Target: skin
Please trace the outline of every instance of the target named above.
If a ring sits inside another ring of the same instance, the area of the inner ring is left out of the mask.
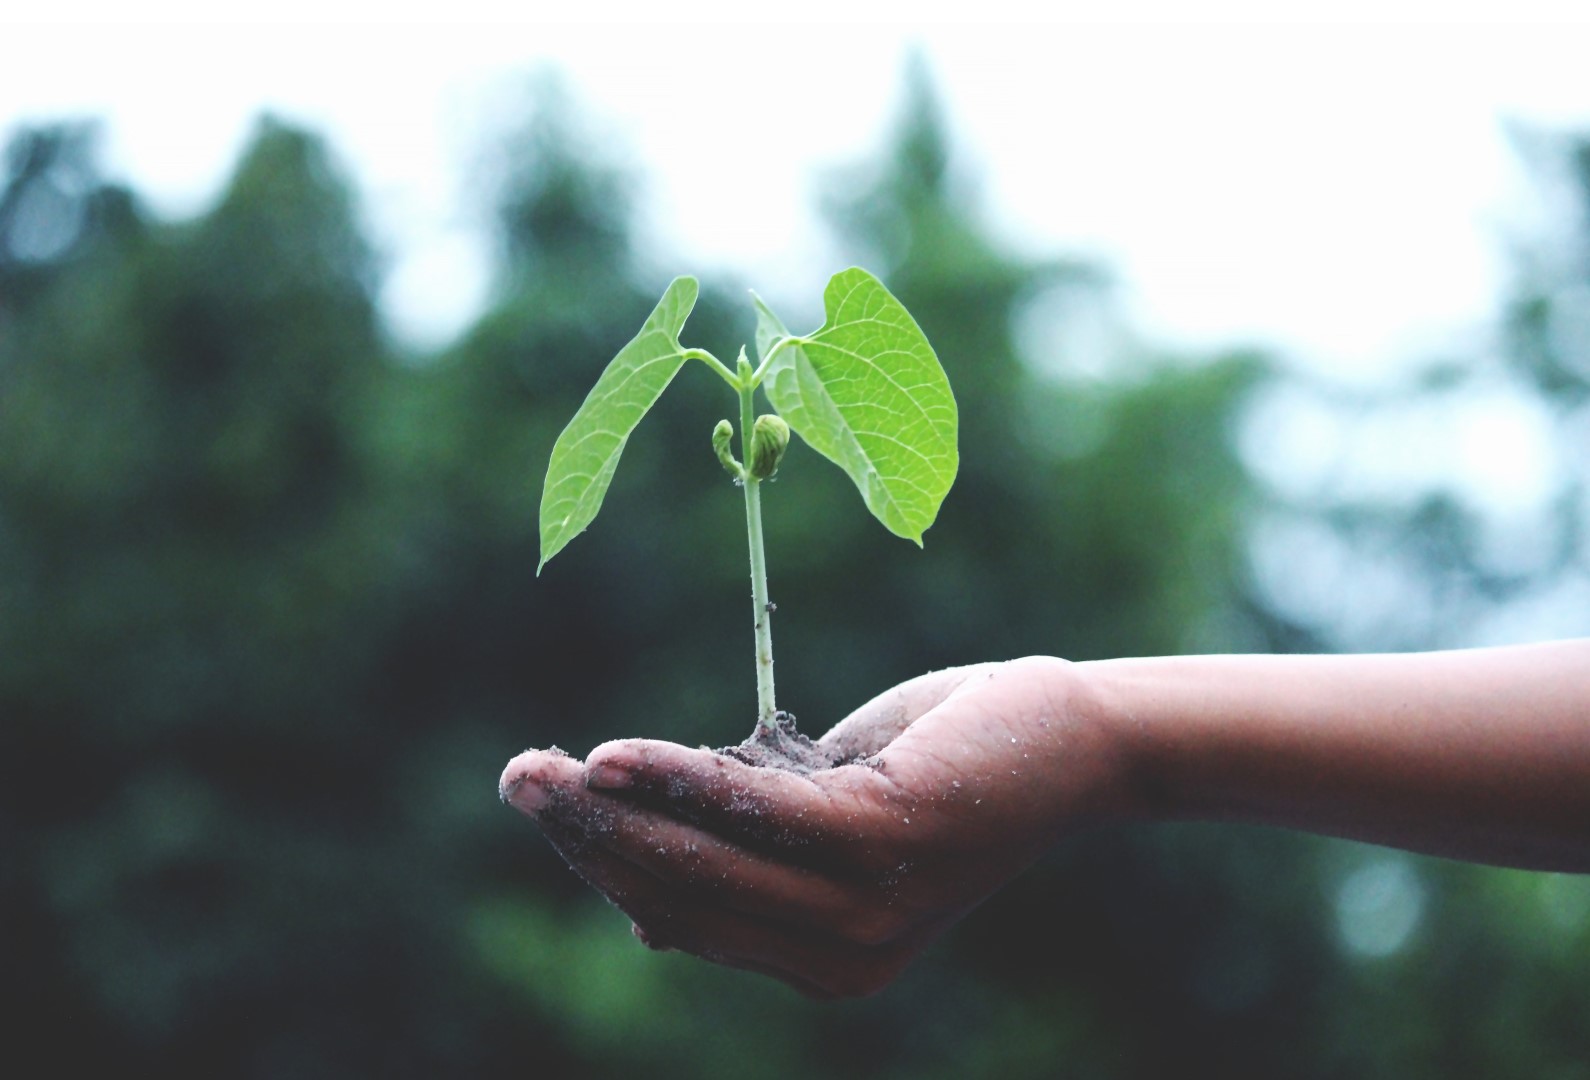
[[[931,941],[1063,837],[1098,823],[1133,821],[1210,820],[1283,826],[1462,859],[1535,869],[1590,872],[1590,639],[1497,649],[1380,656],[1247,656],[1140,659],[1081,663],[1039,657],[939,671],[899,685],[855,711],[819,740],[859,760],[807,776],[754,768],[710,751],[650,740],[609,741],[581,762],[556,751],[528,751],[511,760],[500,782],[503,799],[533,818],[576,870],[630,916],[642,942],[773,976],[816,998],[860,996],[882,989]]]

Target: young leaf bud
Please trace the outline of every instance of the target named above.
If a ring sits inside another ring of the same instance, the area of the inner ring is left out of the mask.
[[[712,445],[719,461],[732,478],[738,481],[744,480],[744,469],[734,457],[731,448],[731,442],[733,435],[733,425],[726,419],[718,422],[712,434]]]
[[[786,422],[777,415],[765,414],[756,419],[753,428],[750,448],[748,452],[750,476],[763,481],[774,475],[789,443],[790,431]]]

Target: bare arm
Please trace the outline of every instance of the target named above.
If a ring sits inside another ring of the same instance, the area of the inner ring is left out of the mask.
[[[598,746],[583,763],[553,751],[528,751],[508,763],[499,787],[504,799],[534,817],[572,866],[630,916],[641,940],[776,977],[813,996],[853,996],[884,987],[928,943],[1060,838],[1092,823],[1129,820],[1221,820],[1279,825],[1469,859],[1543,869],[1590,870],[1590,640],[1514,648],[1396,656],[1172,658],[1081,663],[1039,657],[936,672],[892,688],[836,725],[823,741],[855,750],[857,762],[806,776],[751,767],[712,752],[648,740],[623,740]]]
[[[1106,661],[1079,665],[1131,745],[1142,813],[1148,818],[1244,821],[1286,826],[1463,859],[1539,869],[1590,871],[1590,640],[1505,648],[1381,656],[1229,656]]]

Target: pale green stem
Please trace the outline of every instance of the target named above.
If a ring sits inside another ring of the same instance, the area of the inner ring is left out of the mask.
[[[741,384],[741,379],[737,378],[716,356],[706,350],[697,348],[689,348],[682,351],[681,355],[686,359],[697,359],[703,361],[731,386],[738,390]]]
[[[780,351],[787,347],[805,344],[805,340],[797,337],[784,337],[777,340],[762,359],[752,376],[752,385],[760,385],[773,360]]]
[[[759,730],[773,731],[777,711],[775,703],[771,627],[771,605],[769,601],[761,516],[759,481],[747,467],[743,484],[745,496],[754,608]],[[750,441],[754,423],[754,395],[756,383],[751,368],[742,351],[739,363],[738,391],[740,400],[742,456],[748,463],[751,459]]]

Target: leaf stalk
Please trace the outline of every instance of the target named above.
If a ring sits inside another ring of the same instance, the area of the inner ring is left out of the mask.
[[[780,338],[770,347],[758,366],[751,375],[752,386],[760,385],[777,354],[785,348],[791,346],[804,344],[804,340],[798,337],[786,336]]]
[[[685,360],[694,359],[703,361],[711,368],[726,382],[732,387],[738,390],[741,384],[741,379],[736,377],[735,373],[731,372],[726,365],[710,352],[704,349],[696,348],[683,349],[680,354]]]

